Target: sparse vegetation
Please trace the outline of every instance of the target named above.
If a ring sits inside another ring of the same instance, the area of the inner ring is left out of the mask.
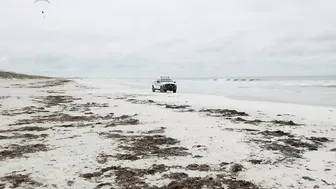
[[[34,75],[20,74],[21,73],[10,72],[0,71],[0,78],[3,79],[53,79],[50,77]]]

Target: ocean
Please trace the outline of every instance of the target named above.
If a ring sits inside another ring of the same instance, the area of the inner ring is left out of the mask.
[[[266,101],[312,105],[336,107],[336,76],[292,76],[288,77],[254,77],[220,78],[216,77],[210,78],[171,78],[177,82],[178,88],[177,93],[202,94],[223,96],[234,99]],[[151,84],[156,78],[149,79],[147,78],[121,79],[95,78],[96,82],[107,84],[111,82],[120,84],[143,91],[151,92]]]

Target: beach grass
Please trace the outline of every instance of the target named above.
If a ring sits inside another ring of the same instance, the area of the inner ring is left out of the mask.
[[[35,75],[31,75],[18,73],[12,72],[0,71],[0,78],[3,79],[51,79],[52,77],[43,76]]]

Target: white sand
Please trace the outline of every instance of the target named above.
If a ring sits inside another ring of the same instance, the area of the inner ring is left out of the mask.
[[[78,176],[83,173],[95,172],[97,168],[115,165],[124,165],[129,167],[146,168],[155,163],[160,164],[186,166],[193,163],[202,164],[207,164],[215,168],[222,162],[233,162],[242,164],[245,168],[236,178],[249,181],[266,188],[313,188],[317,185],[321,188],[336,188],[336,153],[330,150],[336,148],[335,141],[327,143],[316,151],[307,151],[303,153],[303,158],[290,162],[275,163],[277,159],[281,159],[282,155],[278,152],[262,149],[259,144],[246,141],[250,139],[256,139],[262,137],[247,132],[229,131],[227,129],[247,128],[261,130],[274,130],[279,129],[299,136],[310,137],[325,137],[336,140],[336,109],[325,107],[299,105],[264,102],[256,102],[232,100],[219,96],[146,92],[138,91],[117,84],[109,85],[89,83],[90,88],[85,87],[86,83],[70,83],[63,86],[47,88],[6,88],[13,84],[26,84],[33,81],[16,81],[0,80],[0,96],[11,96],[7,98],[0,98],[0,111],[16,109],[34,105],[39,106],[32,100],[31,96],[57,95],[69,95],[82,98],[81,103],[93,102],[110,104],[108,108],[92,108],[93,113],[103,115],[113,112],[117,116],[139,114],[135,117],[140,120],[141,125],[125,126],[119,126],[111,128],[103,128],[100,124],[94,127],[72,128],[55,128],[55,125],[61,125],[67,123],[57,124],[52,123],[44,124],[35,124],[31,126],[47,127],[54,128],[37,133],[50,134],[47,138],[33,140],[29,143],[45,143],[54,149],[44,152],[26,154],[27,158],[17,158],[0,161],[0,178],[14,171],[18,171],[23,174],[31,173],[33,179],[44,184],[41,188],[85,188],[93,188],[97,186],[97,182],[84,179]],[[102,152],[112,155],[119,151],[117,143],[100,137],[97,132],[112,130],[132,131],[136,133],[160,128],[166,127],[164,135],[181,140],[180,146],[186,147],[191,154],[204,156],[203,158],[183,157],[142,159],[135,161],[118,161],[111,159],[104,165],[97,163],[95,158]],[[273,124],[262,124],[258,126],[241,123],[236,123],[220,117],[211,117],[199,112],[181,112],[152,104],[136,104],[114,99],[126,95],[135,95],[134,99],[143,100],[151,100],[168,104],[189,104],[193,109],[210,108],[231,109],[245,112],[249,114],[248,120],[258,119],[270,121],[275,119],[284,120],[292,120],[305,126],[277,126]],[[0,130],[12,129],[19,126],[7,126],[21,119],[27,119],[34,115],[7,116],[0,115]],[[160,175],[147,176],[147,182],[160,185],[169,183],[169,180],[160,179]],[[0,152],[9,144],[23,144],[22,139],[5,139],[0,141]],[[216,171],[212,173],[182,170],[190,176],[196,176],[217,175]],[[265,164],[250,164],[249,159],[258,159],[270,162]],[[66,94],[47,94],[45,90],[65,90]],[[194,148],[194,145],[205,145],[205,150]],[[303,180],[304,176],[310,177],[315,181]],[[71,187],[66,184],[70,180],[75,182]],[[55,107],[52,111],[61,111],[62,109]],[[111,178],[106,178],[99,181],[111,181]],[[2,135],[10,136],[10,133],[0,133]],[[79,136],[72,138],[66,138],[71,136]],[[280,116],[277,114],[290,114]],[[10,186],[7,182],[6,189]],[[64,113],[74,114],[66,111]],[[38,113],[43,115],[48,113]]]

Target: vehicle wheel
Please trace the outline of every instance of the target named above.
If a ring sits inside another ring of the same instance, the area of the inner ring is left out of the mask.
[[[152,92],[155,92],[155,89],[153,85],[152,88]]]
[[[163,92],[167,92],[167,90],[163,90]]]
[[[176,93],[176,90],[173,90],[173,93]]]

